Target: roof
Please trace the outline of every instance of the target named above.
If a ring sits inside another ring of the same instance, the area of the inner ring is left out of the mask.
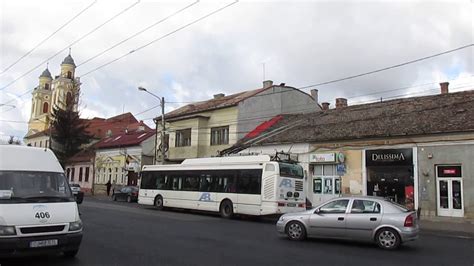
[[[28,171],[51,172],[64,172],[63,168],[62,168],[53,152],[49,149],[43,148],[38,148],[26,146],[12,145],[0,145],[0,170],[7,170]]]
[[[51,73],[50,72],[48,68],[46,68],[42,73],[40,76],[41,77],[39,78],[44,77],[52,79]]]
[[[93,145],[93,148],[98,149],[109,148],[113,148],[129,146],[138,146],[144,141],[153,136],[156,133],[152,131],[136,131],[132,132],[125,133],[125,132],[105,138]]]
[[[75,63],[71,55],[70,54],[63,60],[62,64],[67,64],[75,66]]]
[[[187,116],[201,112],[235,106],[242,101],[268,89],[274,87],[270,85],[270,87],[241,92],[230,95],[195,103],[186,105],[173,111],[166,113],[164,118],[168,119],[182,117],[187,117]]]
[[[257,135],[247,136],[242,139],[229,150],[247,146],[265,144],[302,143],[316,143],[321,142],[378,138],[413,136],[446,133],[474,132],[474,90],[428,96],[399,99],[389,101],[357,105],[303,114],[283,115],[282,118],[264,131],[259,131]]]
[[[67,160],[67,163],[72,163],[87,162],[91,162],[92,158],[94,158],[95,154],[95,151],[91,150],[87,149],[89,150],[83,150],[79,152]]]

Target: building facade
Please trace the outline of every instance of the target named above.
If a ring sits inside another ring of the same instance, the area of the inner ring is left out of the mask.
[[[448,93],[447,84],[443,83],[446,88],[438,95],[408,98],[369,104],[349,106],[345,105],[306,115],[288,115],[255,137],[241,140],[229,150],[242,153],[285,149],[290,145],[308,146],[307,151],[303,150],[296,152],[306,172],[306,186],[308,200],[314,205],[340,195],[370,195],[384,197],[413,209],[419,210],[422,217],[462,217],[468,219],[474,218],[473,176],[474,144],[474,91]]]
[[[213,99],[184,106],[165,115],[167,135],[165,139],[166,161],[171,162],[180,162],[185,159],[190,158],[217,156],[222,151],[231,147],[263,121],[280,114],[303,113],[311,112],[322,109],[317,103],[317,91],[315,90],[309,95],[285,84],[273,85],[273,81],[265,81],[262,88],[238,93],[232,95],[216,94]],[[161,138],[157,133],[158,161],[162,161],[161,156]],[[161,132],[161,116],[155,119],[157,123],[157,129]]]

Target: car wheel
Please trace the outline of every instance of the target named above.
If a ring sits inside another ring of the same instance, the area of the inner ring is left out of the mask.
[[[159,210],[163,210],[164,209],[163,200],[162,196],[160,195],[156,197],[155,202],[155,208]]]
[[[63,252],[64,256],[68,258],[74,258],[77,254],[79,250],[77,249],[73,249],[75,250],[71,250],[65,251]]]
[[[220,208],[220,210],[219,211],[222,218],[228,219],[232,218],[233,214],[233,205],[231,201],[229,200],[225,200],[221,203]]]
[[[117,201],[116,195],[114,195],[116,194],[112,195],[112,199],[113,201]]]
[[[306,230],[303,224],[297,221],[292,221],[288,223],[286,227],[286,231],[287,235],[290,240],[302,240],[306,238]]]
[[[130,203],[132,202],[131,197],[132,196],[127,196],[127,202]]]
[[[400,246],[401,242],[401,240],[399,234],[394,229],[388,228],[382,228],[377,232],[375,240],[379,247],[390,250],[396,249]]]

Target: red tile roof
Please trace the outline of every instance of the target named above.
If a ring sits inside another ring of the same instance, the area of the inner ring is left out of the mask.
[[[139,145],[144,141],[153,136],[155,132],[151,130],[146,131],[137,131],[126,133],[125,132],[105,138],[93,145],[93,148],[97,149],[110,148],[122,147],[129,146],[135,146]]]

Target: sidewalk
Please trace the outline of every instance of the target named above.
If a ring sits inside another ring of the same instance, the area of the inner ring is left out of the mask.
[[[445,217],[422,217],[420,221],[420,228],[422,232],[436,233],[443,234],[447,234],[455,236],[461,236],[465,237],[474,238],[474,221],[463,218]]]

